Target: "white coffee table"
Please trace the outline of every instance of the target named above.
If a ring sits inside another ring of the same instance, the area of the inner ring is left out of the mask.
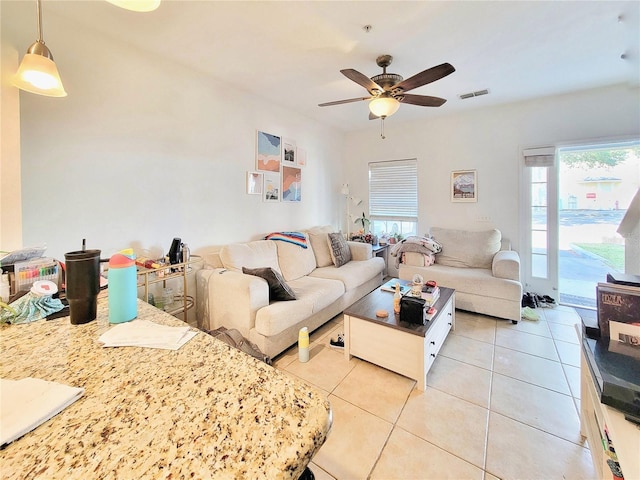
[[[417,388],[424,391],[426,384],[426,376],[450,330],[455,328],[455,290],[440,286],[440,297],[434,306],[438,310],[436,316],[425,325],[415,325],[400,321],[399,316],[393,312],[393,293],[376,289],[344,311],[345,355],[348,360],[354,356],[413,379],[417,380]],[[386,309],[390,316],[384,318],[376,317],[376,311]],[[398,280],[402,285],[410,282]]]

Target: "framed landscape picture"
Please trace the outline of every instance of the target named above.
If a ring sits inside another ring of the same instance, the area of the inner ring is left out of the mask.
[[[477,202],[477,174],[476,170],[460,170],[451,172],[451,202]]]
[[[282,202],[301,202],[301,169],[295,167],[283,166],[282,179]]]
[[[256,153],[256,169],[260,171],[279,172],[280,170],[281,158],[281,137],[264,132],[258,131],[256,143],[257,148]]]

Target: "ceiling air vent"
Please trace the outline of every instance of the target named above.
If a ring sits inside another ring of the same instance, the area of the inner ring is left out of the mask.
[[[483,89],[485,90],[481,90],[473,92],[458,95],[460,99],[465,99],[486,95],[489,93],[489,89]]]

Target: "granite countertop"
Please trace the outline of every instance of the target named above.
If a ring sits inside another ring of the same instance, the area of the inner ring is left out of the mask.
[[[3,479],[47,478],[81,479],[164,478],[180,479],[187,478],[270,478],[298,478],[325,440],[331,425],[331,407],[321,393],[259,361],[201,332],[178,351],[134,347],[104,348],[97,338],[109,328],[107,298],[100,294],[97,320],[83,325],[70,325],[69,318],[0,327],[0,378],[16,379],[33,377],[85,388],[85,395],[52,419],[0,450],[0,474]],[[183,322],[139,300],[138,317],[166,325],[185,326]]]

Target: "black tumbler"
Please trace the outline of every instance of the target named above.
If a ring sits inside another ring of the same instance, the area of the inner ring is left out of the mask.
[[[96,319],[97,313],[97,297],[100,287],[99,274],[100,276],[100,250],[84,250],[80,251],[70,252],[65,254],[66,273],[66,296],[69,303],[71,324],[84,324]]]

